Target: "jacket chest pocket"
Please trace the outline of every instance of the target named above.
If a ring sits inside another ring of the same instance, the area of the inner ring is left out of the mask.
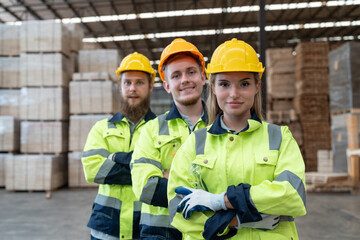
[[[116,128],[112,129],[107,129],[107,130],[103,132],[103,137],[106,141],[107,142],[111,152],[127,151],[129,149],[127,149],[129,145],[130,141],[128,134],[124,132],[119,129],[114,129]],[[115,149],[110,149],[114,147]],[[125,148],[123,149],[120,148]]]
[[[210,191],[208,184],[210,183],[211,187],[219,180],[215,179],[217,178],[219,174],[214,174],[214,171],[213,171],[217,157],[213,156],[197,155],[190,166],[189,173],[195,186],[195,188],[202,189],[208,191]]]
[[[179,136],[159,135],[155,141],[155,148],[157,148],[160,154],[160,158],[161,160],[162,166],[165,171],[170,169],[171,164],[174,157],[177,151],[181,145],[181,137]]]
[[[256,182],[258,183],[264,180],[268,180],[273,181],[274,179],[274,174],[275,168],[277,164],[278,158],[278,151],[276,150],[267,150],[269,151],[259,152],[255,152],[255,168]]]

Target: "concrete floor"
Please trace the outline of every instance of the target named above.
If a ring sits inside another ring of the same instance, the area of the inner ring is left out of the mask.
[[[97,192],[97,189],[72,189],[64,188],[53,192],[51,198],[47,201],[45,192],[10,192],[0,188],[0,240],[22,240],[26,239],[37,240],[64,240],[71,239],[84,240],[89,239],[89,231],[86,226],[89,217],[92,204]],[[308,213],[306,216],[297,218],[296,222],[300,240],[324,239],[329,240],[360,239],[360,195],[340,194],[307,194],[307,205]]]

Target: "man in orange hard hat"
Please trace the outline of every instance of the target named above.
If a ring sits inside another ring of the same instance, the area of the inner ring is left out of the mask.
[[[167,183],[172,161],[176,152],[190,134],[192,132],[196,130],[207,126],[207,113],[205,105],[201,98],[203,88],[206,78],[204,72],[205,64],[203,56],[194,45],[182,39],[175,39],[163,50],[158,68],[159,74],[165,89],[173,98],[173,104],[170,110],[151,121],[145,126],[135,147],[131,163],[131,170],[134,195],[143,202],[140,221],[141,231],[140,235],[141,239],[182,239],[182,233],[170,225],[167,192]]]

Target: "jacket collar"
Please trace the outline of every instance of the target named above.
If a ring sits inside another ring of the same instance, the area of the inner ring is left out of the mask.
[[[114,123],[122,121],[122,120],[125,116],[122,113],[118,112],[114,115],[114,116],[109,119],[108,122]],[[147,113],[146,113],[144,118],[145,122],[146,122],[155,118],[157,116],[151,111],[150,107]]]
[[[174,102],[173,102],[172,106],[167,115],[166,120],[170,120],[178,118],[182,119],[182,117]],[[208,124],[208,118],[207,109],[204,101],[202,100],[203,111],[204,111],[202,116],[201,117],[202,121]]]
[[[255,130],[260,127],[262,123],[260,119],[258,117],[254,111],[250,119],[248,119],[248,123],[246,127],[241,131],[239,132],[251,132]],[[215,135],[219,135],[227,133],[228,131],[221,127],[221,116],[224,114],[222,113],[217,115],[216,119],[208,131],[210,133]]]

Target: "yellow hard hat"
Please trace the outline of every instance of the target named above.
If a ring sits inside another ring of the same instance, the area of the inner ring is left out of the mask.
[[[152,67],[148,58],[143,55],[136,52],[133,53],[128,55],[121,61],[120,65],[117,69],[116,73],[119,78],[121,72],[128,71],[140,71],[149,73],[152,77],[152,80],[154,83],[156,74],[154,69]]]
[[[210,74],[224,72],[258,72],[261,78],[265,68],[259,60],[255,51],[251,46],[243,41],[234,38],[231,40],[225,42],[217,47],[214,52],[211,59],[210,63],[207,65],[206,72],[208,79]]]
[[[172,41],[163,51],[161,55],[160,62],[158,66],[158,70],[160,77],[162,81],[165,81],[164,75],[163,66],[167,59],[172,55],[183,52],[188,52],[195,56],[201,63],[201,71],[203,72],[205,68],[205,62],[203,56],[195,46],[191,43],[181,38],[177,38]]]

